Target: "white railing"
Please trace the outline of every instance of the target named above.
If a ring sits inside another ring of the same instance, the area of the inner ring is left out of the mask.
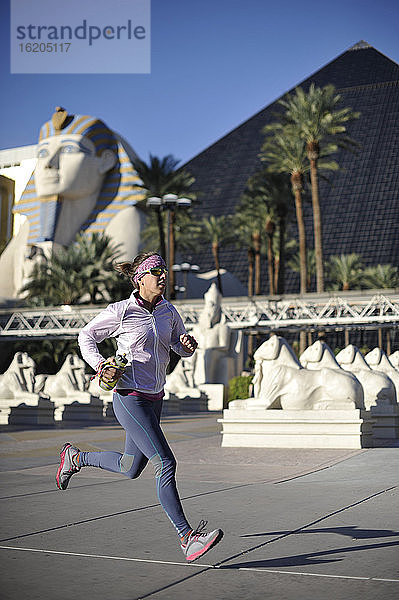
[[[284,296],[280,298],[259,297],[224,298],[222,304],[222,313],[230,327],[237,329],[267,329],[302,328],[371,326],[399,328],[399,291],[384,291],[382,292],[363,293],[349,292],[334,296],[326,294],[318,295],[307,295],[302,297]],[[84,325],[102,310],[104,306],[93,306],[86,308],[71,306],[62,306],[37,309],[7,310],[0,311],[0,339],[16,339],[26,337],[44,338],[55,337],[75,337]],[[203,306],[203,300],[176,300],[175,303],[188,329],[197,323]]]

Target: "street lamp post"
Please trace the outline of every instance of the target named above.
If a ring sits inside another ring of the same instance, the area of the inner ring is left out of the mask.
[[[172,269],[172,266],[174,262],[174,231],[175,211],[179,208],[189,208],[192,202],[191,199],[184,197],[180,198],[175,194],[166,194],[161,197],[151,197],[147,199],[147,206],[154,208],[160,213],[161,210],[166,210],[167,214],[166,259],[169,275],[168,279],[167,296],[169,299],[174,298],[174,273]]]
[[[182,272],[183,274],[184,292],[184,297],[186,300],[187,296],[188,284],[188,273],[191,272],[198,272],[200,268],[198,265],[192,265],[187,262],[183,262],[185,263],[177,264],[173,264],[172,269],[173,271],[178,272]]]

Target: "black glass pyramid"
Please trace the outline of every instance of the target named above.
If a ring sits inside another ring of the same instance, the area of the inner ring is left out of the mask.
[[[343,98],[342,106],[347,106],[361,113],[361,117],[349,125],[348,132],[361,146],[356,154],[341,150],[335,157],[342,170],[328,175],[329,183],[320,181],[320,200],[323,224],[323,248],[325,258],[337,254],[359,253],[367,266],[389,263],[398,266],[399,262],[399,65],[362,41],[297,85],[307,89],[312,82],[319,87],[332,83]],[[261,132],[263,126],[276,120],[275,113],[280,110],[276,100],[188,162],[185,167],[196,178],[195,190],[201,193],[201,205],[195,209],[198,214],[233,214],[248,179],[261,165],[258,156],[264,137]],[[221,266],[234,274],[246,285],[247,281],[247,252],[231,246],[221,250]],[[210,249],[192,255],[192,260],[199,264],[203,272],[214,268]],[[297,274],[287,270],[285,293],[299,293],[299,283]],[[313,247],[311,203],[304,208],[308,247]],[[269,293],[265,268],[262,293]],[[296,236],[296,225],[294,221],[293,232]]]

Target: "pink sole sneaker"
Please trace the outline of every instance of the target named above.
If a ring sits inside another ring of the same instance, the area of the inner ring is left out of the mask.
[[[216,545],[222,538],[224,534],[221,529],[217,529],[208,533],[204,532],[207,522],[202,520],[196,530],[191,532],[186,542],[181,544],[182,550],[188,562],[192,562],[198,559]]]
[[[80,467],[77,467],[73,461],[73,457],[81,451],[69,443],[65,443],[61,450],[60,455],[60,464],[55,478],[57,487],[61,490],[65,490],[69,483],[69,481],[73,474],[74,474],[80,470]]]
[[[196,560],[202,556],[208,551],[211,549],[222,539],[223,535],[223,531],[221,530],[214,530],[216,531],[211,533],[213,533],[217,532],[217,535],[212,539],[201,549],[185,557],[188,562],[192,562]]]

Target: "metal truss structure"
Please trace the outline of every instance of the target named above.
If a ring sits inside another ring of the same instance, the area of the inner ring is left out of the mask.
[[[390,328],[394,329],[399,328],[399,294],[394,293],[362,294],[356,295],[352,292],[340,296],[310,295],[303,297],[284,297],[277,299],[262,297],[224,299],[222,303],[222,315],[231,328],[245,330],[249,332],[280,330],[302,330],[313,331],[319,329]],[[77,336],[82,327],[102,310],[103,306],[86,308],[67,306],[54,308],[45,308],[34,310],[24,309],[13,311],[0,311],[0,340],[14,340],[28,337],[37,339],[62,338],[72,338]],[[203,301],[192,301],[188,300],[175,302],[188,330],[198,323],[200,314],[203,307]]]
[[[285,329],[296,330],[303,330],[361,328],[399,327],[399,294],[376,294],[371,296],[353,296],[349,297],[337,296],[330,297],[314,296],[310,298],[300,298],[296,297],[273,300],[266,298],[255,297],[242,299],[230,303],[226,298],[222,306],[222,313],[230,327],[237,329],[241,329],[265,331]],[[198,320],[199,310],[192,307],[181,305],[179,310],[187,326],[194,325]]]
[[[4,311],[0,311],[0,339],[14,340],[28,337],[38,339],[65,338],[74,338],[87,323],[99,313],[101,309],[97,307],[92,307],[89,309],[83,309],[71,306],[62,306],[60,307],[43,308],[34,310],[23,309],[11,313]]]

